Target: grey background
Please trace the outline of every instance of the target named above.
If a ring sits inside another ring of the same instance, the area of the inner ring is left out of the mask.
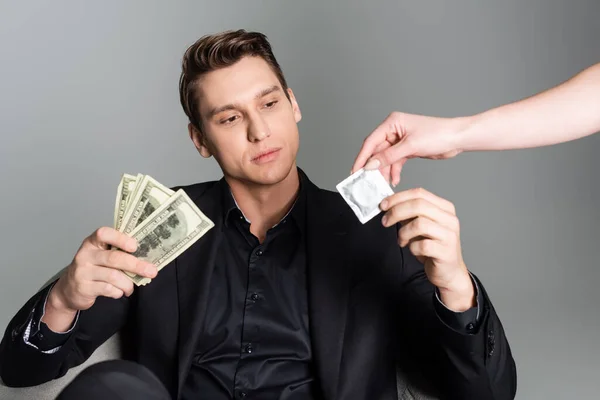
[[[600,59],[600,4],[597,0],[413,1],[328,2],[228,1],[148,1],[56,2],[30,0],[26,2],[0,2],[0,149],[1,217],[0,246],[0,325],[3,329],[17,309],[55,272],[70,262],[84,237],[101,225],[111,225],[116,187],[122,172],[147,173],[169,186],[219,178],[217,163],[200,158],[189,139],[177,89],[181,56],[186,47],[203,34],[238,27],[266,32],[303,111],[299,164],[317,184],[331,189],[346,177],[363,138],[392,110],[447,116],[466,115],[528,96],[557,84]],[[600,374],[598,337],[600,314],[596,309],[600,279],[597,256],[600,191],[598,183],[600,135],[544,149],[491,153],[468,154],[449,161],[413,161],[406,164],[400,189],[422,186],[454,202],[461,219],[464,256],[469,267],[483,280],[507,331],[519,370],[518,399],[596,398]]]

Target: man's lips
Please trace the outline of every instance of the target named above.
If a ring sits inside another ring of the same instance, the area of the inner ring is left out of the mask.
[[[258,162],[269,159],[270,158],[280,151],[280,148],[271,148],[259,153],[250,160],[253,162]]]

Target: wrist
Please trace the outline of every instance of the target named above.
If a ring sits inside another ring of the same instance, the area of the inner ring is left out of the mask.
[[[58,281],[50,291],[46,300],[44,313],[41,320],[43,321],[52,332],[61,333],[67,332],[73,324],[78,311],[67,306],[59,288],[60,280]]]
[[[440,299],[447,308],[455,312],[463,312],[477,305],[476,293],[471,276],[467,273],[456,279],[447,287],[438,287],[440,295]]]
[[[459,154],[463,152],[471,150],[470,136],[476,121],[476,116],[474,115],[470,116],[459,117],[453,118],[453,141],[453,145]]]
[[[72,308],[68,306],[66,301],[60,289],[60,279],[54,286],[51,290],[48,296],[46,303],[46,314],[48,312],[66,315],[73,315],[77,313],[77,310]]]

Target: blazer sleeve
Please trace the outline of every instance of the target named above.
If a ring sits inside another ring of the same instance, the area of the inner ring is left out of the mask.
[[[124,297],[117,300],[105,297],[98,297],[92,308],[80,312],[75,324],[67,339],[56,352],[50,353],[44,352],[24,342],[23,334],[33,317],[36,309],[44,302],[54,281],[30,298],[12,319],[6,329],[0,345],[0,376],[5,384],[10,387],[22,387],[38,385],[63,376],[69,369],[82,363],[88,359],[94,351],[98,347],[124,326],[129,312],[131,299]]]
[[[482,302],[478,322],[468,330],[460,331],[448,325],[436,310],[439,306],[435,286],[429,282],[422,265],[409,251],[393,244],[387,253],[388,268],[398,268],[399,256],[402,270],[401,286],[398,295],[398,326],[405,337],[397,339],[409,344],[404,351],[412,354],[411,360],[421,360],[421,370],[437,383],[444,399],[514,399],[516,392],[516,367],[507,338],[499,318],[482,283],[475,275],[471,274],[477,285]]]

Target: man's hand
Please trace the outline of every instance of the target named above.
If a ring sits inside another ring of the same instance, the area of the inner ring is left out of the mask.
[[[401,247],[408,246],[410,250],[423,265],[429,281],[439,289],[442,302],[450,309],[457,312],[465,311],[476,304],[475,292],[472,281],[462,257],[460,238],[459,220],[456,215],[454,205],[450,202],[435,195],[423,189],[412,189],[399,192],[383,200],[380,208],[385,211],[382,221],[384,226],[389,227],[399,222],[403,224],[398,233],[398,242]]]
[[[135,284],[120,271],[126,271],[153,278],[157,275],[157,269],[154,265],[138,259],[132,255],[117,249],[109,250],[110,246],[132,252],[136,250],[137,246],[136,240],[110,227],[102,227],[85,239],[71,263],[52,289],[49,295],[43,320],[52,331],[63,332],[67,330],[79,310],[85,310],[91,307],[98,296],[117,298],[131,295]]]
[[[352,168],[352,173],[363,167],[367,169],[380,169],[385,178],[394,186],[400,182],[400,176],[403,165],[410,158],[444,159],[454,157],[462,151],[458,146],[459,134],[466,124],[466,120],[455,118],[440,118],[397,112],[393,112],[365,139]]]

